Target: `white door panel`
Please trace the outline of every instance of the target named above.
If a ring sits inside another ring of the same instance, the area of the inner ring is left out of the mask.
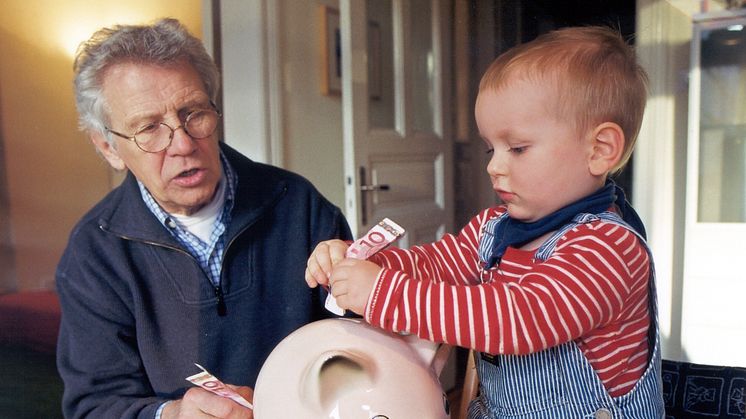
[[[378,206],[417,205],[436,201],[437,195],[435,178],[440,172],[437,167],[437,156],[431,155],[406,155],[397,154],[393,155],[370,155],[369,163],[373,182],[390,186],[390,190],[377,193],[373,196],[374,212]]]

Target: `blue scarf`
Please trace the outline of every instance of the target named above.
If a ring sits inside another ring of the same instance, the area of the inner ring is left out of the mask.
[[[499,261],[508,247],[519,247],[549,232],[554,231],[571,222],[576,215],[582,213],[598,214],[608,210],[613,203],[617,205],[620,211],[622,219],[645,239],[646,233],[642,221],[627,200],[622,189],[609,179],[604,186],[594,193],[566,206],[543,218],[534,222],[526,223],[507,217],[496,225],[494,233],[495,240],[486,267],[491,268]]]

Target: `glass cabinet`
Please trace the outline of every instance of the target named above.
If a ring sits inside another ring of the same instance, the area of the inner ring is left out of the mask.
[[[688,361],[714,365],[746,366],[746,359],[743,349],[746,345],[746,318],[743,314],[743,297],[746,293],[746,284],[743,263],[746,253],[746,113],[746,10],[740,9],[699,16],[693,22],[689,95],[689,126],[687,142],[687,165],[684,268],[682,285],[681,330],[682,351]],[[719,350],[712,351],[714,342]]]

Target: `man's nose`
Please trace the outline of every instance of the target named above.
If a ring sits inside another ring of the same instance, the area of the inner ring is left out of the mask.
[[[187,132],[183,124],[182,124],[172,129],[172,136],[171,143],[168,149],[169,153],[176,154],[188,154],[192,152],[196,146],[195,141]]]

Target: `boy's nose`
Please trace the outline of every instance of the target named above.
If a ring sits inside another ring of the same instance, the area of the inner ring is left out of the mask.
[[[487,165],[487,170],[488,174],[492,177],[498,176],[506,174],[506,169],[507,165],[504,156],[498,150],[494,150],[489,161]]]

